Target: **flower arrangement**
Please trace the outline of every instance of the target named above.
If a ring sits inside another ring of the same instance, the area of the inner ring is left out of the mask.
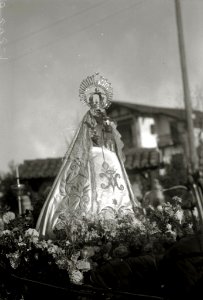
[[[88,275],[90,270],[94,270],[101,265],[116,258],[123,258],[131,256],[136,256],[150,253],[161,255],[179,238],[193,233],[193,228],[192,217],[184,212],[181,208],[181,198],[174,197],[172,203],[165,203],[156,209],[149,207],[145,210],[139,207],[133,214],[119,214],[115,213],[112,218],[107,219],[93,215],[84,215],[80,218],[76,215],[68,214],[61,217],[55,228],[56,240],[41,240],[37,231],[33,229],[32,216],[16,217],[11,211],[4,214],[1,220],[0,239],[0,257],[1,265],[8,269],[13,273],[24,277],[65,286],[69,284],[80,284],[88,282]]]

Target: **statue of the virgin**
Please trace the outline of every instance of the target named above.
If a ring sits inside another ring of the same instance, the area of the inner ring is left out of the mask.
[[[111,84],[97,73],[82,81],[79,91],[80,99],[86,103],[90,108],[84,117],[67,152],[64,157],[63,163],[41,211],[37,224],[37,229],[42,238],[54,238],[54,229],[60,217],[64,214],[73,212],[79,215],[91,213],[99,216],[102,215],[107,218],[113,212],[128,212],[133,213],[133,209],[137,206],[137,202],[134,198],[128,177],[123,164],[122,145],[119,134],[113,121],[107,116],[106,111],[111,102],[113,95]]]

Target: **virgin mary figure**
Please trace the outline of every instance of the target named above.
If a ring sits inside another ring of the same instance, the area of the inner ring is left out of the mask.
[[[39,216],[36,228],[42,238],[54,238],[54,229],[59,219],[62,215],[67,213],[70,215],[71,213],[79,215],[91,213],[99,216],[102,215],[106,217],[113,212],[126,212],[133,213],[134,208],[138,205],[133,195],[128,177],[124,167],[122,151],[122,143],[114,122],[107,117],[106,110],[111,102],[113,94],[111,84],[105,79],[97,73],[82,81],[79,92],[80,99],[86,103],[90,108],[84,117],[67,152],[64,157],[62,165]]]

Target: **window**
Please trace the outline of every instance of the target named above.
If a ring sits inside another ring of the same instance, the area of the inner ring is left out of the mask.
[[[117,129],[121,135],[121,138],[124,144],[125,149],[126,148],[130,148],[133,147],[133,142],[132,125],[132,120],[130,119],[122,121],[120,121],[118,122]]]
[[[174,145],[179,144],[180,144],[181,140],[180,142],[180,136],[178,128],[178,123],[176,122],[171,122],[170,125],[171,137]]]

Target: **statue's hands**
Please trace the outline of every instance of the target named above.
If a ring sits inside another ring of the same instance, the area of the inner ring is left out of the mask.
[[[97,133],[95,129],[92,133],[91,137],[93,142],[95,145],[99,145],[99,139],[100,139],[98,134]]]

